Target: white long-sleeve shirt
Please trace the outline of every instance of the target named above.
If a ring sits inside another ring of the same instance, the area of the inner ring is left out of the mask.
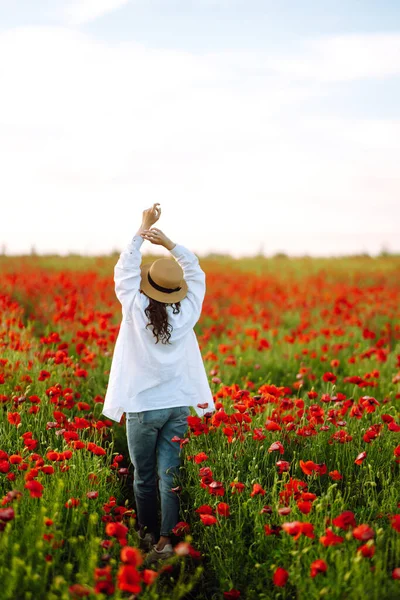
[[[146,329],[148,319],[144,311],[149,303],[148,297],[140,292],[141,272],[140,268],[142,256],[140,248],[144,240],[141,236],[136,235],[121,254],[114,270],[115,293],[122,306],[122,320],[114,349],[110,373],[102,414],[119,423],[123,412],[137,412],[155,409],[182,406],[193,406],[199,416],[215,410],[212,392],[209,385],[197,339],[193,328],[200,317],[206,288],[204,271],[200,267],[197,256],[181,244],[176,244],[171,253],[183,269],[184,278],[188,285],[187,295],[181,302],[180,312],[174,315],[172,306],[167,306],[168,321],[173,329],[168,343],[156,342],[151,325]],[[209,403],[207,409],[200,409],[197,404]]]

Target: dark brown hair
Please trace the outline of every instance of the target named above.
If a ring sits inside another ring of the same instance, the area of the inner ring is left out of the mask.
[[[158,301],[149,297],[149,303],[145,310],[145,313],[150,322],[146,326],[146,330],[151,324],[153,327],[153,334],[156,338],[156,344],[160,341],[165,344],[169,342],[173,328],[171,324],[168,323],[168,316],[166,306],[169,305],[173,307],[173,314],[176,314],[180,312],[180,302],[172,303],[166,303]]]

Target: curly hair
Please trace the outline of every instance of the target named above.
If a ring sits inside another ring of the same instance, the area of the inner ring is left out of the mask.
[[[153,327],[153,334],[156,338],[156,344],[160,341],[165,344],[170,343],[169,340],[173,329],[172,325],[168,323],[168,316],[166,308],[169,305],[173,307],[173,314],[176,314],[180,312],[180,302],[172,303],[164,303],[149,297],[149,303],[145,311],[145,313],[150,322],[146,326],[146,330],[151,324]]]

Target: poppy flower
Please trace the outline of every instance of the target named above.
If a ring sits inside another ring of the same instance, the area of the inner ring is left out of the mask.
[[[343,537],[336,534],[335,534],[331,528],[326,528],[326,530],[325,535],[321,536],[320,536],[319,540],[321,544],[323,544],[325,547],[332,546],[340,544],[344,542],[344,538]]]
[[[272,514],[273,510],[271,506],[267,505],[266,505],[261,509],[260,514]]]
[[[206,526],[214,525],[217,521],[216,517],[212,515],[208,514],[200,514],[199,516],[203,524]]]
[[[311,511],[312,507],[312,503],[308,501],[301,501],[297,502],[297,504],[298,509],[304,514],[308,514]]]
[[[321,559],[314,560],[310,567],[310,576],[314,578],[314,577],[320,573],[325,573],[327,570],[327,565],[325,561]]]
[[[14,509],[10,507],[8,508],[0,508],[0,521],[7,522],[13,520],[15,517]]]
[[[363,541],[368,541],[368,540],[373,538],[375,534],[374,530],[366,524],[361,524],[353,529],[352,533],[354,538]]]
[[[279,472],[279,474],[282,474],[284,472],[288,472],[290,469],[290,464],[288,461],[284,461],[280,460],[275,463],[278,468]]]
[[[390,423],[389,424],[387,428],[389,432],[390,431],[396,433],[400,432],[400,424],[398,424],[393,421]]]
[[[214,481],[212,481],[208,486],[208,492],[212,495],[223,496],[225,492],[222,482]]]
[[[266,437],[263,433],[261,428],[254,428],[252,438],[253,439],[257,441],[262,441],[267,438]]]
[[[334,373],[330,372],[325,372],[322,378],[324,382],[329,382],[334,383],[337,381],[337,377]]]
[[[356,464],[361,465],[362,463],[365,459],[367,455],[368,454],[364,451],[363,450],[357,457],[354,462]]]
[[[265,429],[268,431],[281,431],[282,429],[282,428],[279,424],[274,421],[270,420],[267,420],[265,424]]]
[[[265,491],[260,484],[256,483],[254,483],[253,486],[250,496],[253,497],[256,495],[265,495],[266,492]]]
[[[194,462],[197,464],[201,464],[199,463],[203,462],[208,459],[208,455],[202,451],[194,456]]]
[[[351,511],[344,511],[332,520],[332,524],[344,530],[351,528],[353,528],[357,526],[355,519],[354,513]]]
[[[142,578],[144,583],[149,586],[152,585],[159,575],[160,574],[156,571],[149,569],[144,569],[142,573]]]
[[[300,467],[305,475],[311,475],[315,472],[313,471],[319,472],[320,470],[320,466],[312,461],[311,460],[307,461],[300,460],[299,463]]]
[[[134,567],[140,566],[143,562],[143,558],[139,549],[132,547],[128,546],[124,546],[121,550],[120,555],[121,560],[125,563],[130,565]]]
[[[201,505],[200,507],[195,510],[195,512],[203,514],[213,514],[214,511],[213,507],[212,507],[208,505]]]
[[[188,534],[190,531],[190,525],[183,521],[179,521],[172,530],[173,534],[177,536],[182,536]]]
[[[211,476],[213,475],[211,469],[208,467],[201,467],[199,471],[199,475],[200,477]]]
[[[314,526],[310,523],[295,521],[293,522],[286,522],[281,525],[282,529],[287,533],[293,537],[296,541],[302,534],[310,538],[316,538],[313,530]]]
[[[270,525],[266,524],[265,523],[264,528],[265,535],[279,535],[282,529],[280,525]]]
[[[277,441],[273,443],[272,443],[268,450],[268,452],[279,451],[282,455],[284,452],[284,448],[281,442]]]
[[[35,497],[38,498],[42,497],[44,487],[39,481],[35,480],[29,480],[24,486],[25,488],[29,490],[30,494],[31,497]]]
[[[396,514],[391,517],[391,527],[396,531],[399,533],[400,533],[400,514]]]
[[[284,587],[288,579],[289,575],[288,571],[281,567],[278,567],[275,571],[273,577],[273,583],[275,586]]]
[[[241,592],[238,590],[232,588],[231,590],[222,593],[225,600],[236,600],[241,597]]]
[[[368,396],[362,396],[359,401],[360,405],[364,408],[367,413],[373,413],[376,411],[376,407],[381,405],[380,404],[375,398]]]
[[[135,594],[139,594],[141,590],[141,575],[136,568],[128,564],[123,564],[119,569],[118,574],[117,572],[118,589]]]
[[[394,568],[392,572],[392,578],[398,580],[400,580],[400,567],[396,567],[398,568]]]
[[[8,422],[12,425],[19,425],[21,422],[21,418],[20,413],[16,412],[8,412],[7,414],[7,418]]]
[[[244,484],[240,482],[232,482],[231,484],[230,482],[230,487],[232,487],[232,494],[235,493],[235,489],[238,493],[244,492],[243,491],[245,488],[245,484]]]
[[[228,504],[223,502],[220,502],[217,506],[217,513],[222,516],[227,517],[231,516],[230,515],[230,508]]]
[[[372,545],[365,544],[357,548],[357,552],[361,553],[365,558],[371,558],[373,557],[375,553],[376,547]]]

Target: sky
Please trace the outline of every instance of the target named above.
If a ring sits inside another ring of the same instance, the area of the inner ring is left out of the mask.
[[[400,252],[400,2],[394,0],[147,0],[0,0],[0,245],[7,254],[46,253],[97,255],[122,250],[140,227],[143,210],[159,201],[162,213],[157,225],[172,241],[185,245],[202,257],[210,252],[228,253],[235,257],[284,252],[293,256],[337,256],[356,253]],[[167,251],[145,240],[141,251],[164,255]]]

